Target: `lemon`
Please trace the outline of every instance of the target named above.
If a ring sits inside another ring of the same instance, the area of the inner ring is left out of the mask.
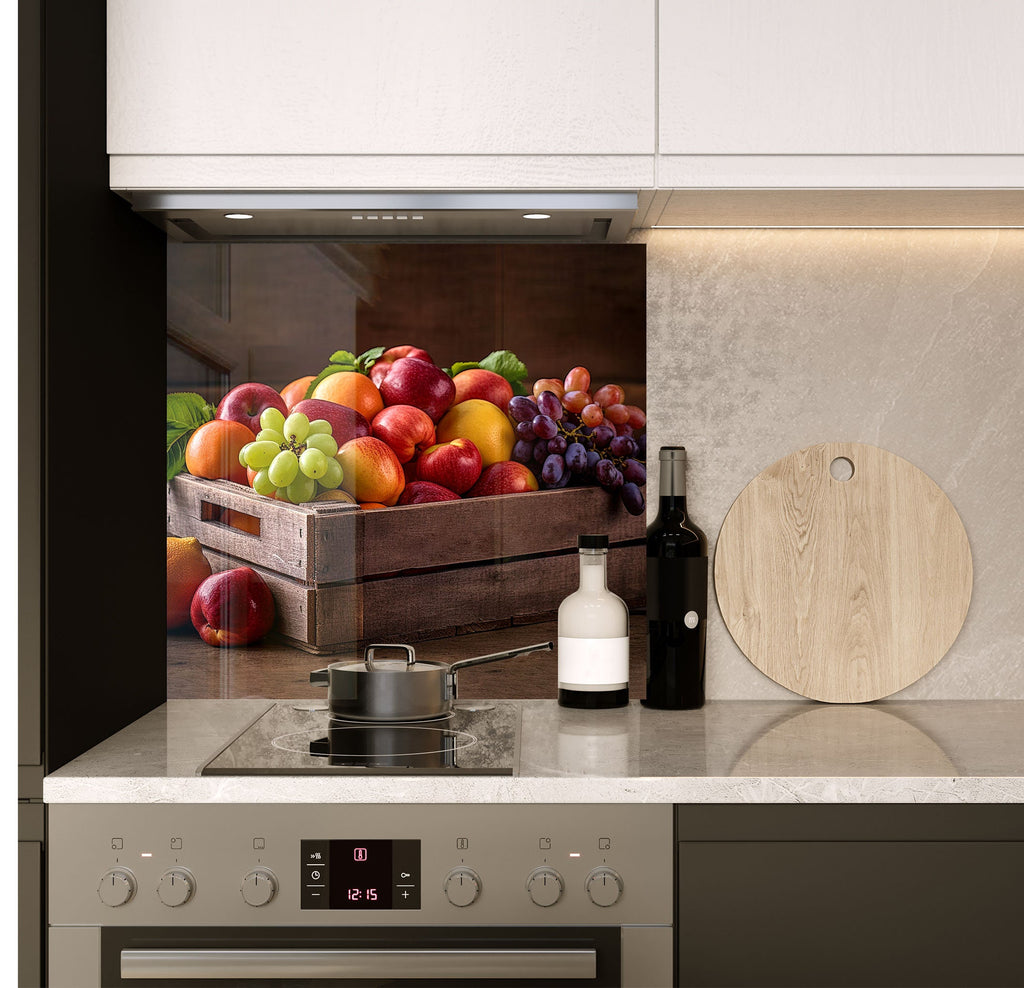
[[[436,436],[438,443],[446,443],[458,438],[470,439],[480,451],[484,469],[495,463],[509,460],[515,441],[514,429],[505,413],[491,402],[481,399],[469,399],[451,407],[437,425]]]

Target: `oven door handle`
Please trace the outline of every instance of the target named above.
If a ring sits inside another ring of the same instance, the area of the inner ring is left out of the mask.
[[[542,981],[597,978],[596,949],[540,949],[278,949],[125,949],[121,951],[121,979],[187,979],[206,980],[229,979],[355,979],[364,978],[395,979],[410,978],[455,981],[462,979],[535,979]]]

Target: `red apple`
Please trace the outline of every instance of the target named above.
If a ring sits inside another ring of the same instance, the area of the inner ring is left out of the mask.
[[[379,386],[385,405],[412,405],[425,411],[436,424],[454,401],[455,387],[451,378],[440,368],[431,363],[415,357],[403,357],[393,362],[390,370]]]
[[[265,384],[254,382],[246,382],[238,385],[225,394],[217,408],[216,418],[236,421],[246,426],[255,434],[262,430],[259,421],[262,412],[269,408],[276,408],[287,417],[288,409],[285,401],[279,393]]]
[[[192,600],[190,615],[193,625],[207,644],[220,647],[238,646],[257,641],[268,633],[275,620],[275,605],[270,589],[259,574],[249,567],[240,567],[213,574],[205,579],[198,587]]]
[[[524,465],[514,461],[499,461],[486,468],[475,485],[465,495],[471,497],[517,493],[522,493],[539,490],[538,481],[530,469]]]
[[[459,495],[452,491],[438,484],[422,481],[414,481],[405,488],[398,502],[399,505],[431,503],[445,501],[460,500]]]
[[[513,395],[512,385],[501,375],[483,368],[476,368],[463,371],[453,377],[456,390],[456,395],[452,405],[471,399],[481,399],[491,402],[505,412]]]
[[[370,369],[369,374],[371,380],[379,389],[382,380],[386,377],[395,361],[405,357],[414,357],[433,364],[432,358],[428,352],[420,348],[410,345],[401,345],[395,347],[387,348]]]
[[[385,407],[373,419],[371,425],[372,434],[387,444],[395,453],[400,463],[408,463],[422,450],[434,444],[436,439],[434,424],[427,413],[414,406],[398,404]]]
[[[310,421],[325,420],[331,424],[333,437],[340,447],[351,439],[371,434],[371,428],[365,417],[354,409],[323,399],[303,399],[292,406],[291,412],[299,412],[307,416]]]
[[[417,479],[440,485],[460,495],[469,490],[479,478],[482,470],[482,457],[478,448],[471,440],[464,438],[457,438],[449,442],[431,446],[422,452],[418,460]]]
[[[388,348],[379,359],[379,362],[392,363],[399,359],[407,357],[414,357],[433,364],[432,358],[428,352],[422,349],[412,345],[401,345]]]

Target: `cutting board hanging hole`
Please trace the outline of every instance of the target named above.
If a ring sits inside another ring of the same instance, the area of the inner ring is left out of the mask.
[[[854,466],[852,461],[845,457],[840,456],[833,459],[830,465],[830,474],[836,481],[845,482],[852,478],[854,471]]]

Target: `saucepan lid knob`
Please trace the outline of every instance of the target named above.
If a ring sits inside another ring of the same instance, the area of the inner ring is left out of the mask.
[[[414,648],[408,644],[386,643],[376,643],[368,646],[365,651],[365,665],[368,671],[387,671],[374,664],[373,656],[374,650],[385,649],[399,649],[405,651],[407,660],[403,670],[406,671],[415,665],[416,661]]]

